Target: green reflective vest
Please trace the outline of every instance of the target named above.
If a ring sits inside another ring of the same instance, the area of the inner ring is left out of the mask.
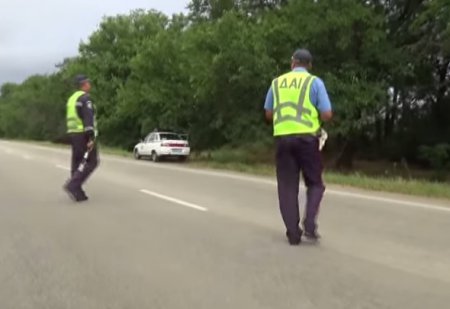
[[[85,94],[85,92],[83,91],[76,91],[69,99],[67,103],[66,114],[67,128],[67,132],[70,133],[80,133],[84,132],[84,127],[82,119],[79,116],[76,109],[77,104],[78,100],[81,96]]]
[[[274,95],[274,105],[273,116],[274,136],[279,136],[295,134],[316,134],[320,129],[320,125],[319,114],[316,108],[310,100],[310,92],[312,83],[316,77],[306,72],[290,72],[279,77],[272,82],[272,88]]]
[[[66,115],[67,127],[67,133],[81,133],[85,131],[82,119],[79,116],[76,109],[78,100],[81,96],[86,93],[83,91],[76,91],[69,99],[67,103]],[[98,136],[97,123],[96,118],[94,113],[94,132],[96,137]]]

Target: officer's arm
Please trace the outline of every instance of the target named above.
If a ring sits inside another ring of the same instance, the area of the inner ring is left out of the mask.
[[[265,102],[264,107],[265,111],[265,115],[266,123],[271,124],[273,121],[273,108],[274,102],[272,87],[270,87],[267,93]]]
[[[94,114],[93,105],[88,95],[85,95],[80,98],[81,103],[78,108],[78,103],[77,106],[77,110],[81,119],[82,119],[84,127],[84,130],[89,140],[94,140],[95,138],[94,123]]]
[[[313,88],[313,93],[315,94],[313,97],[313,102],[317,108],[320,114],[320,117],[323,122],[327,122],[331,120],[333,116],[332,108],[330,100],[325,86],[323,82],[320,78],[316,78],[314,81]]]
[[[333,117],[333,113],[330,109],[330,111],[322,112],[320,114],[321,119],[323,122],[327,122],[331,120]]]
[[[265,110],[265,116],[266,122],[267,124],[271,124],[273,121],[273,111],[271,110]]]

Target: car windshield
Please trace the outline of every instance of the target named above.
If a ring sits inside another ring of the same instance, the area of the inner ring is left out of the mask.
[[[163,133],[161,134],[160,135],[160,139],[164,141],[165,140],[183,140],[180,136],[180,135],[172,133]]]

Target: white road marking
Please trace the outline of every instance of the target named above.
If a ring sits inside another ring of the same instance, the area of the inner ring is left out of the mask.
[[[440,206],[431,204],[415,202],[396,199],[386,198],[369,195],[364,194],[354,193],[344,191],[330,190],[326,190],[326,193],[336,195],[354,198],[364,199],[374,201],[382,202],[392,204],[396,204],[402,206],[419,208],[446,212],[450,212],[450,207]]]
[[[174,198],[164,195],[154,192],[147,190],[143,189],[139,192],[152,196],[168,201],[184,206],[190,208],[204,212],[208,211],[208,209],[204,207],[200,206],[184,201]]]
[[[201,175],[219,177],[251,182],[274,186],[278,185],[276,181],[267,178],[243,175],[223,171],[211,171],[185,167],[170,166],[162,164],[149,164],[146,162],[131,161],[131,159],[119,158],[106,155],[104,158],[108,161],[117,162],[136,165],[149,168],[156,168],[176,171]],[[442,206],[431,203],[417,202],[400,199],[380,197],[366,193],[354,193],[344,190],[339,190],[327,189],[326,194],[359,199],[362,199],[379,202],[387,204],[396,204],[401,206],[433,210],[445,212],[450,212],[450,207]],[[24,146],[56,153],[67,154],[67,150],[53,148],[49,147],[27,144],[22,144]],[[411,195],[411,199],[415,198]]]
[[[32,160],[32,157],[28,155],[22,155],[22,158],[26,160]]]
[[[63,170],[70,171],[70,168],[62,165],[56,165],[55,167]]]

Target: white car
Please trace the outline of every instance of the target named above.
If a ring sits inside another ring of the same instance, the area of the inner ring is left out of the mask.
[[[171,132],[152,132],[142,141],[134,147],[134,156],[137,160],[145,156],[151,157],[152,161],[157,162],[163,157],[173,157],[177,158],[181,161],[185,161],[189,157],[190,153],[190,149],[188,141],[179,134]]]

